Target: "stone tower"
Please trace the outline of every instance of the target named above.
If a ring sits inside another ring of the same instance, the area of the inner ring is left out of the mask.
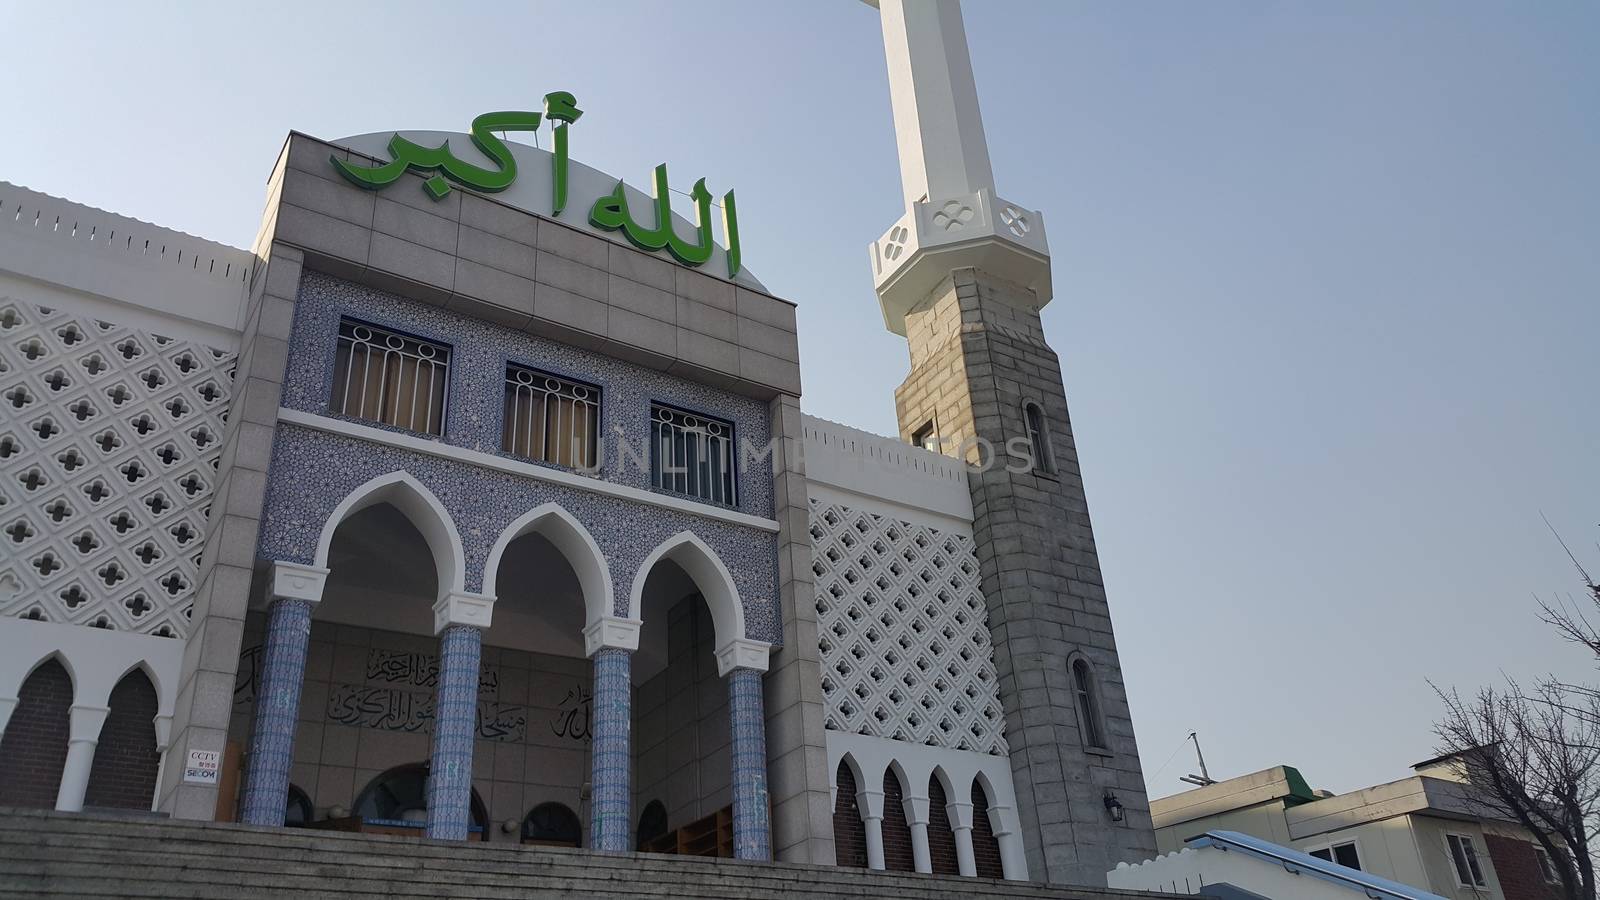
[[[997,197],[958,0],[867,0],[880,9],[907,213],[871,246],[874,281],[888,329],[907,338],[912,369],[895,396],[902,438],[966,459],[978,470],[969,475],[977,550],[988,611],[1029,874],[1057,883],[1100,884],[1117,861],[1139,861],[1156,854],[1148,803],[1073,439],[1060,365],[1043,332],[1039,311],[1052,297],[1049,255],[1041,214]]]

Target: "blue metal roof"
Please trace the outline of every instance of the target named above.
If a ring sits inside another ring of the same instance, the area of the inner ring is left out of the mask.
[[[1234,831],[1218,830],[1208,832],[1186,842],[1189,847],[1200,848],[1211,846],[1224,851],[1236,851],[1283,867],[1289,871],[1343,885],[1362,892],[1373,900],[1448,900],[1439,895],[1318,858],[1302,852]]]

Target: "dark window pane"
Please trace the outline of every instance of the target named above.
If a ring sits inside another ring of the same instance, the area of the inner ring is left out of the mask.
[[[1346,843],[1332,847],[1335,862],[1346,867],[1359,870],[1361,866],[1355,843]]]

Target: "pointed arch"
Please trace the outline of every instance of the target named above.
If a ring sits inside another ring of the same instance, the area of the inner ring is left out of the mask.
[[[910,791],[903,768],[896,759],[885,768],[883,779],[883,815],[880,827],[882,835],[885,867],[888,871],[913,872],[915,868],[912,837],[904,803]]]
[[[465,591],[465,553],[459,531],[442,502],[426,487],[404,470],[376,477],[355,489],[342,500],[329,516],[321,532],[314,562],[317,567],[327,568],[330,549],[338,527],[352,515],[376,504],[388,503],[400,511],[424,537],[434,557],[440,597]]]
[[[870,789],[870,783],[866,778],[863,768],[852,752],[846,751],[840,758],[839,766],[836,768],[833,789],[837,794],[840,783],[838,775],[847,769],[853,780],[854,790],[858,791]]]
[[[977,874],[981,877],[996,879],[1005,878],[1002,854],[990,813],[997,796],[994,787],[986,773],[980,771],[973,779],[970,790],[970,797],[973,807],[973,824],[972,837]]]
[[[850,755],[846,754],[840,761],[834,773],[834,789],[835,797],[832,820],[836,852],[836,865],[866,869],[868,865],[865,826],[861,814],[857,795],[861,784],[859,766]]]
[[[91,766],[84,801],[85,807],[149,810],[154,798],[161,755],[158,749],[155,722],[159,707],[158,688],[143,662],[131,666],[116,682],[108,697],[109,713],[100,731]]]
[[[523,514],[504,529],[490,551],[483,573],[483,593],[493,596],[499,596],[498,580],[500,563],[509,545],[518,538],[530,533],[537,533],[546,538],[562,555],[573,569],[582,591],[585,608],[585,626],[592,626],[602,618],[613,615],[614,603],[614,590],[608,563],[598,544],[585,526],[574,516],[555,502],[547,502]],[[636,612],[629,617],[637,618]]]
[[[17,691],[18,699],[0,744],[0,805],[50,809],[56,805],[70,734],[70,709],[73,702],[74,684],[62,654],[51,652],[32,667]]]
[[[668,559],[680,566],[692,579],[704,598],[712,617],[718,651],[745,637],[745,625],[742,601],[730,572],[714,551],[699,537],[686,530],[667,538],[647,556],[636,573],[630,593],[628,618],[640,619],[644,586],[649,573],[660,560]]]
[[[949,789],[951,781],[941,766],[936,766],[928,777],[927,787],[929,802],[927,830],[930,864],[933,875],[960,875],[955,836],[948,810],[951,795]]]
[[[60,665],[67,675],[72,692],[72,702],[76,702],[78,690],[81,680],[79,673],[64,649],[54,648],[40,653],[37,658],[24,668],[19,684],[25,684],[40,668],[53,661]]]

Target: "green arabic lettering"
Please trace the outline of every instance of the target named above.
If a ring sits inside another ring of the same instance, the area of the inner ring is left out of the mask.
[[[620,230],[631,244],[648,251],[667,250],[678,261],[691,266],[701,266],[710,259],[714,250],[710,209],[712,196],[705,185],[705,178],[697,181],[690,196],[695,205],[696,219],[695,223],[696,239],[692,242],[679,236],[673,226],[667,168],[664,163],[654,169],[653,188],[656,219],[653,227],[646,227],[633,218],[625,196],[624,184],[620,180],[613,192],[598,199],[591,210],[589,222],[597,228],[614,231]],[[737,229],[736,214],[731,220],[725,207],[725,229],[732,223],[729,233],[735,254],[729,266],[737,272]]]
[[[723,211],[723,222],[726,241],[726,251],[729,279],[736,277],[740,268],[741,256],[734,191],[730,189],[724,196],[722,207]]]
[[[583,114],[577,107],[575,98],[570,92],[552,92],[545,96],[545,118],[553,123],[554,148],[553,167],[553,200],[552,215],[559,216],[566,204],[568,184],[569,155],[568,146],[568,126]]]
[[[710,210],[711,195],[705,186],[705,178],[696,182],[690,197],[695,202],[697,242],[693,245],[683,240],[669,224],[668,235],[668,249],[673,257],[690,266],[699,266],[709,260],[713,249]]]
[[[359,187],[373,190],[380,189],[392,183],[408,170],[434,173],[424,181],[424,189],[436,200],[442,200],[452,189],[440,173],[460,185],[486,192],[502,192],[515,181],[517,170],[515,159],[506,144],[492,132],[497,131],[536,131],[542,119],[540,112],[502,111],[482,114],[472,121],[470,137],[479,150],[496,163],[498,169],[489,169],[459,160],[450,151],[448,141],[436,147],[424,147],[394,133],[388,146],[392,161],[375,166],[356,165],[334,157],[330,159],[343,176]]]
[[[613,192],[598,199],[591,209],[590,222],[597,227],[607,230],[621,230],[631,244],[648,251],[662,250],[668,246],[672,229],[666,165],[662,164],[655,168],[654,189],[657,224],[650,229],[638,223],[632,216],[626,199],[624,182],[619,180]]]

